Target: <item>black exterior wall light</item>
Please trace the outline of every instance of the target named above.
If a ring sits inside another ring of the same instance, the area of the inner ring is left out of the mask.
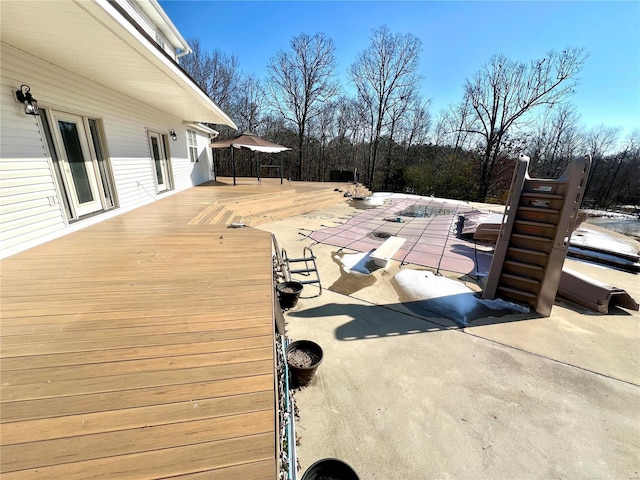
[[[19,102],[24,103],[25,107],[25,114],[32,115],[39,115],[39,111],[36,99],[32,97],[29,85],[23,84],[20,89],[16,91],[16,98]]]

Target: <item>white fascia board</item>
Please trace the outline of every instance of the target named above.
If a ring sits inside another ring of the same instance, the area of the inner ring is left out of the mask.
[[[191,48],[162,8],[156,0],[148,0],[148,2],[138,2],[137,5],[155,24],[159,30],[175,47],[180,48],[183,52],[181,55],[191,52]]]

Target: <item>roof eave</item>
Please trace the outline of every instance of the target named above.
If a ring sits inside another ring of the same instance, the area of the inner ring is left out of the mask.
[[[171,56],[158,46],[155,41],[120,8],[117,2],[105,0],[62,0],[53,2],[32,0],[28,2],[2,2],[2,27],[0,33],[2,42],[78,76],[108,88],[171,115],[190,122],[223,125],[238,128],[228,115],[209,98]]]

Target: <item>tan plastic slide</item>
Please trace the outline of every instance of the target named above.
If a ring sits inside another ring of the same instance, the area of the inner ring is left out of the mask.
[[[637,311],[640,309],[639,305],[625,290],[606,284],[573,270],[564,267],[562,273],[557,294],[578,304],[602,313],[608,313],[610,307],[617,306],[627,309]]]

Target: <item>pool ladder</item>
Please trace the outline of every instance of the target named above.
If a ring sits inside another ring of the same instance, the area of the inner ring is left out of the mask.
[[[275,252],[273,259],[274,267],[274,276],[285,281],[296,281],[302,284],[317,284],[319,289],[319,295],[322,295],[322,287],[317,267],[316,258],[310,247],[304,247],[303,252],[303,256],[299,258],[289,258],[285,249],[280,249],[276,237],[272,234],[273,245]],[[301,264],[304,263],[304,268],[291,268],[291,264]]]
[[[299,258],[288,258],[286,250],[282,249],[282,257],[290,278],[303,284],[317,284],[319,289],[319,295],[322,295],[322,287],[317,267],[315,255],[310,247],[304,247],[303,252],[303,257]],[[291,269],[291,264],[300,263],[304,263],[304,268]],[[292,274],[297,275],[298,278],[291,278]],[[299,278],[301,276],[306,277],[306,279]]]

